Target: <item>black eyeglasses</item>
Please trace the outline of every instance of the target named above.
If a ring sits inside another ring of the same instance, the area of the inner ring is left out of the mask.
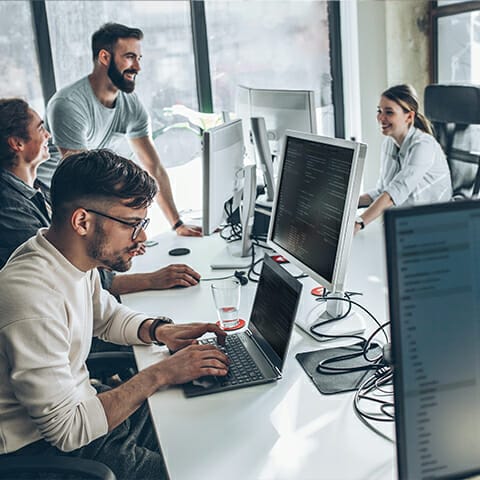
[[[89,209],[85,209],[86,211],[109,219],[128,226],[133,228],[132,236],[131,239],[134,240],[137,238],[141,230],[146,230],[150,222],[150,218],[145,218],[136,223],[133,224],[124,220],[117,218],[111,216],[101,212],[95,210]]]

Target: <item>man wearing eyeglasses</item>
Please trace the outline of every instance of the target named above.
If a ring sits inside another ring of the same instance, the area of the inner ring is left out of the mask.
[[[228,358],[214,346],[198,344],[197,338],[208,332],[215,333],[220,344],[224,343],[226,334],[215,324],[193,323],[175,326],[167,317],[151,318],[133,311],[115,301],[101,286],[97,267],[128,270],[139,247],[146,240],[147,208],[157,193],[155,181],[133,162],[104,149],[71,155],[62,162],[53,176],[51,189],[52,223],[19,247],[0,272],[0,351],[4,355],[0,367],[0,455],[67,455],[98,460],[111,468],[118,479],[150,479],[167,478],[162,456],[156,442],[145,400],[161,387],[187,382],[205,375],[227,375]],[[90,385],[86,361],[93,334],[119,344],[165,344],[173,354],[147,368],[114,389],[94,388]]]
[[[51,218],[49,194],[49,188],[37,179],[37,168],[49,158],[48,143],[50,136],[41,118],[24,100],[12,98],[0,100],[0,269],[4,265],[11,254],[19,245],[35,234],[40,227],[49,227]],[[199,274],[186,264],[175,264],[152,272],[136,274],[114,275],[107,270],[102,271],[102,285],[116,296],[128,293],[151,289],[164,289],[176,286],[188,287],[198,284]],[[143,247],[140,245],[136,252],[138,254],[143,253]],[[143,229],[149,224],[144,222]]]
[[[141,163],[157,181],[159,186],[158,203],[174,231],[183,236],[201,236],[201,227],[184,224],[176,208],[168,175],[161,162],[151,135],[151,122],[147,111],[134,91],[137,74],[142,70],[140,64],[142,57],[141,43],[144,33],[139,29],[115,23],[107,23],[92,35],[92,52],[94,67],[91,74],[58,91],[48,103],[46,116],[48,127],[52,133],[54,142],[63,158],[70,153],[88,149],[105,148],[116,150],[119,140],[126,137],[132,150]],[[49,178],[58,161],[56,152],[48,164],[48,169],[44,166],[39,170],[40,178],[48,184]]]

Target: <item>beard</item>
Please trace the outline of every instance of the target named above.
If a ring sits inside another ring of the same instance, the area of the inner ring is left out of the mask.
[[[136,244],[132,247],[126,248],[120,251],[114,252],[109,252],[108,245],[109,244],[108,239],[101,225],[97,223],[95,226],[95,234],[94,238],[88,246],[87,251],[88,255],[93,259],[101,263],[101,267],[107,268],[114,271],[121,272],[128,271],[132,265],[132,257],[124,258],[127,254],[137,249],[140,244]]]
[[[135,88],[135,80],[129,80],[124,77],[124,74],[128,73],[137,74],[138,72],[133,69],[126,70],[122,72],[118,69],[114,60],[113,55],[111,56],[107,74],[112,82],[117,88],[126,93],[132,93]]]

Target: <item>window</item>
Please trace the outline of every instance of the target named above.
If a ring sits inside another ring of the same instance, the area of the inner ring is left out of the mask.
[[[2,52],[0,60],[0,69],[2,73],[2,81],[0,87],[0,97],[20,97],[25,99],[39,114],[43,116],[44,106],[36,49],[32,25],[31,11],[29,2],[21,1],[13,1],[9,2],[0,2],[0,41]]]
[[[181,104],[196,110],[198,106],[197,102],[189,10],[189,3],[185,1],[100,1],[94,2],[74,1],[48,1],[46,5],[48,15],[57,88],[61,88],[92,72],[91,47],[91,34],[107,21],[121,23],[142,29],[145,36],[142,45],[142,71],[138,77],[136,90],[151,116],[156,144],[165,167],[179,165],[189,161],[198,151],[200,147],[199,137],[177,124],[186,122],[184,117],[170,114],[170,107],[175,104]]]
[[[241,84],[254,88],[314,90],[316,98],[318,131],[323,134],[334,135],[334,130],[330,67],[330,52],[327,7],[327,1],[306,0],[301,2],[292,0],[279,2],[263,1],[231,2],[217,2],[213,0],[206,0],[206,13],[212,83],[214,111],[234,111],[235,93],[236,85]]]
[[[189,128],[186,117],[171,112],[172,105],[181,104],[194,110],[198,109],[191,33],[189,1],[98,1],[94,2],[76,1],[46,1],[57,87],[61,88],[90,73],[92,69],[91,46],[91,34],[106,22],[116,22],[142,29],[145,38],[142,44],[142,70],[137,79],[137,93],[151,115],[154,140],[163,164],[168,169],[177,207],[181,210],[198,205],[201,200],[201,173],[199,160],[186,164],[199,156],[201,145],[198,133]],[[151,233],[169,227],[155,206],[151,215],[154,220]],[[126,140],[121,147],[121,154],[131,155]]]
[[[475,83],[480,83],[480,64],[478,60],[480,57],[480,11],[476,11],[438,18],[438,82]]]
[[[455,0],[438,1],[438,6],[432,9],[432,14],[436,35],[433,39],[433,62],[434,66],[433,81],[445,83],[451,82],[460,83],[480,83],[480,65],[478,61],[480,50],[480,8],[471,6],[473,2],[467,2]]]

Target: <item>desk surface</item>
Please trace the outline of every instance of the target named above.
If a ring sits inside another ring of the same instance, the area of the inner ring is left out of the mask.
[[[213,479],[370,479],[392,479],[394,474],[394,446],[363,425],[354,413],[352,393],[327,396],[320,394],[294,357],[298,353],[338,345],[338,343],[319,343],[295,327],[282,379],[274,383],[189,399],[185,398],[180,387],[171,387],[158,392],[149,399],[153,420],[171,478],[182,480]],[[382,323],[386,318],[386,298],[383,238],[380,224],[375,224],[355,237],[346,285],[348,290],[364,292],[360,300]],[[210,293],[210,281],[191,288],[144,292],[122,296],[123,302],[131,308],[154,315],[162,314],[173,317],[177,323],[193,321],[215,321],[215,312]],[[209,262],[226,243],[217,236],[198,238],[181,238],[171,233],[158,236],[159,245],[148,249],[145,256],[136,258],[133,272],[148,271],[169,263],[188,263],[205,277],[223,276],[224,271],[210,271]],[[164,348],[152,346],[134,348],[138,366],[142,369],[166,355]],[[255,286],[251,282],[242,288],[241,317],[249,317]],[[311,279],[305,279],[299,315],[306,315],[315,303],[309,292],[314,283]],[[183,257],[170,257],[165,253],[172,248],[187,246],[192,253]],[[393,425],[389,425],[385,431],[393,438]],[[369,321],[369,330],[373,331],[375,325]]]

